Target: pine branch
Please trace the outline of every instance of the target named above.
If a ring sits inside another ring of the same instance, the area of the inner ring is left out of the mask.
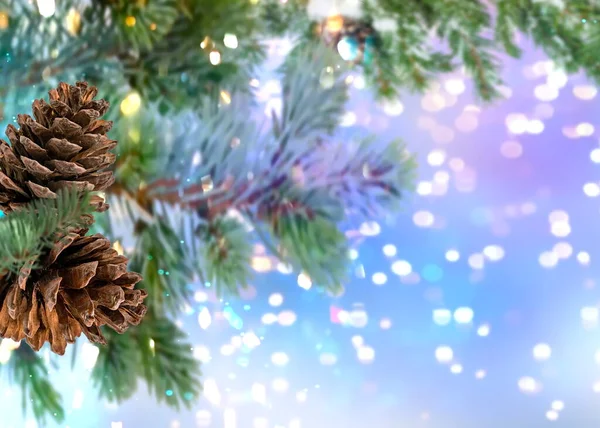
[[[139,373],[146,383],[149,391],[153,393],[157,400],[178,409],[182,406],[189,408],[199,396],[202,390],[200,379],[201,373],[198,361],[193,357],[191,346],[184,342],[186,335],[169,319],[158,316],[150,316],[135,332],[135,338],[139,354]]]
[[[139,351],[130,331],[125,334],[119,334],[106,328],[103,332],[107,342],[106,345],[99,348],[99,354],[91,374],[92,382],[97,389],[100,397],[108,399],[109,401],[120,402],[130,398],[137,391],[137,383],[139,364]]]
[[[44,423],[49,416],[59,423],[64,421],[65,414],[61,402],[61,396],[54,388],[48,377],[48,369],[40,356],[36,353],[26,344],[22,342],[18,348],[13,351],[14,355],[10,359],[7,366],[9,376],[9,380],[17,385],[21,388],[23,412],[25,413],[30,405],[34,416],[39,421]]]
[[[339,226],[321,215],[300,209],[294,209],[288,213],[272,213],[270,219],[272,223],[272,233],[279,245],[283,260],[299,271],[305,272],[311,279],[314,284],[328,291],[335,293],[339,292],[347,279],[349,263],[347,242],[344,234],[339,230]]]
[[[203,244],[203,250],[199,262],[203,267],[205,278],[215,289],[218,296],[229,295],[237,295],[240,288],[246,288],[252,274],[249,261],[252,255],[252,245],[248,237],[248,232],[239,221],[231,217],[222,216],[214,219],[208,224],[200,228],[197,233],[199,239]]]
[[[90,202],[90,195],[81,193],[75,190],[58,191],[56,199],[44,199],[34,200],[23,209],[12,213],[0,222],[0,272],[8,271],[17,274],[22,266],[35,263],[43,250],[54,244],[56,236],[71,228],[81,228],[90,224],[90,215],[95,211]]]
[[[185,250],[185,245],[181,237],[176,234],[174,230],[158,218],[155,223],[150,225],[141,223],[137,224],[138,230],[136,248],[131,259],[131,266],[132,270],[140,272],[144,278],[141,285],[148,293],[145,303],[159,313],[176,314],[188,301],[191,296],[189,285],[193,278],[195,270],[193,264]]]

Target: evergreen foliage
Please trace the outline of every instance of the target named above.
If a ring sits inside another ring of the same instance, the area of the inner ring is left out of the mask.
[[[200,369],[183,332],[171,319],[189,302],[193,282],[215,289],[219,295],[234,295],[250,280],[253,243],[260,242],[278,259],[309,276],[316,286],[336,294],[348,275],[347,243],[342,226],[349,217],[363,219],[393,211],[413,180],[414,162],[400,142],[381,142],[369,137],[338,143],[328,139],[339,124],[347,97],[346,73],[349,69],[332,49],[321,46],[313,30],[316,22],[306,14],[307,0],[217,0],[60,0],[52,16],[42,17],[34,1],[0,0],[0,114],[6,122],[29,108],[31,102],[60,81],[89,80],[112,105],[110,116],[116,123],[110,136],[119,142],[114,185],[106,194],[112,210],[96,216],[94,228],[121,242],[131,260],[131,269],[145,275],[140,286],[148,291],[148,313],[142,324],[121,335],[106,331],[107,345],[102,347],[91,376],[101,397],[117,402],[132,397],[141,379],[157,399],[175,407],[192,404],[201,392]],[[364,0],[365,20],[392,20],[392,29],[379,32],[374,61],[362,67],[368,80],[380,96],[393,97],[405,90],[425,91],[440,74],[463,66],[472,77],[478,95],[486,101],[500,96],[502,55],[521,56],[517,34],[530,39],[568,72],[585,71],[592,80],[600,82],[597,54],[600,48],[600,4],[591,0],[548,1],[524,0]],[[87,227],[88,196],[66,193],[53,200],[43,200],[0,220],[0,273],[16,272],[25,264],[35,262],[48,243],[67,227]],[[25,402],[41,422],[48,416],[60,421],[65,417],[58,393],[49,382],[45,362],[23,343],[3,367],[23,391]],[[298,41],[281,70],[282,110],[273,112],[265,127],[257,126],[252,119],[252,88],[249,81],[266,56],[266,38],[285,35]],[[139,103],[137,113],[127,112],[121,102]]]

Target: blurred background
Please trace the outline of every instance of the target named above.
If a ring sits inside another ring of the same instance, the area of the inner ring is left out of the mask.
[[[401,213],[351,224],[345,232],[351,243],[352,276],[343,293],[336,297],[317,292],[307,276],[291,272],[256,243],[252,263],[256,276],[238,298],[220,299],[196,286],[192,301],[176,321],[188,334],[195,358],[202,361],[204,393],[190,409],[178,411],[157,403],[143,388],[130,399],[119,405],[99,399],[88,378],[98,352],[85,343],[78,356],[82,363],[73,371],[65,359],[50,367],[50,379],[63,397],[66,414],[64,423],[49,423],[47,427],[284,428],[535,428],[539,427],[592,428],[600,426],[600,356],[598,272],[595,259],[600,257],[600,233],[596,226],[600,213],[600,149],[596,128],[600,111],[596,87],[581,74],[568,75],[526,41],[522,59],[502,57],[503,99],[483,106],[475,95],[469,78],[460,70],[442,75],[422,94],[381,101],[367,88],[361,72],[352,73],[349,104],[334,139],[342,141],[357,133],[369,132],[386,141],[400,137],[419,161],[415,192],[404,197]],[[268,60],[260,69],[254,113],[259,120],[281,105],[281,88],[273,73],[293,46],[284,38],[267,41]],[[21,393],[18,386],[1,381],[0,388],[0,428],[38,427],[34,419],[20,411]]]

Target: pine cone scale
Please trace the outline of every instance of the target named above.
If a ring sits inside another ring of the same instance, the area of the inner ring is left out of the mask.
[[[133,288],[141,281],[141,275],[127,271],[128,259],[112,248],[110,241],[100,234],[86,236],[88,229],[65,230],[53,237],[54,245],[39,256],[39,261],[31,260],[16,273],[0,272],[0,337],[8,337],[15,341],[24,340],[36,351],[48,341],[53,352],[62,355],[69,343],[73,343],[82,333],[93,343],[107,343],[99,328],[105,325],[122,334],[130,325],[139,325],[147,310],[143,302],[148,293]],[[102,119],[109,106],[105,100],[94,100],[98,90],[79,81],[74,87],[63,83],[49,93],[49,101],[35,100],[32,107],[32,115],[18,115],[17,120],[19,128],[9,125],[6,131],[10,144],[0,139],[0,210],[9,213],[39,198],[56,198],[59,190],[70,188],[80,191],[106,190],[113,182],[115,177],[108,169],[117,159],[111,151],[118,143],[106,136],[113,123]],[[90,205],[97,211],[104,211],[109,207],[99,195],[92,195]],[[93,224],[93,216],[86,215],[86,224]]]

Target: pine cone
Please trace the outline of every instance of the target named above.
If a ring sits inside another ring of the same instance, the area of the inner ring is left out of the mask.
[[[33,101],[32,109],[35,119],[28,115],[18,115],[17,120],[20,130],[9,124],[6,130],[11,145],[0,139],[0,209],[6,213],[11,211],[35,198],[55,198],[59,189],[73,187],[82,191],[99,191],[107,189],[114,181],[113,172],[104,170],[114,163],[116,155],[108,152],[116,146],[116,142],[105,135],[112,128],[112,122],[100,119],[110,106],[106,100],[93,100],[98,90],[84,82],[79,82],[74,86],[61,82],[58,88],[49,92],[50,104],[41,99]],[[92,200],[99,212],[107,208],[100,197]]]
[[[98,327],[106,325],[121,334],[131,325],[138,325],[147,310],[143,302],[147,293],[133,288],[141,279],[140,275],[127,271],[127,258],[118,254],[107,239],[100,234],[85,236],[87,229],[66,233],[42,259],[33,270],[30,265],[22,268],[19,275],[5,274],[0,276],[0,336],[17,341],[24,339],[37,352],[46,341],[50,343],[52,351],[60,355],[64,354],[67,343],[73,343],[83,332],[91,342],[105,344],[105,339]]]

